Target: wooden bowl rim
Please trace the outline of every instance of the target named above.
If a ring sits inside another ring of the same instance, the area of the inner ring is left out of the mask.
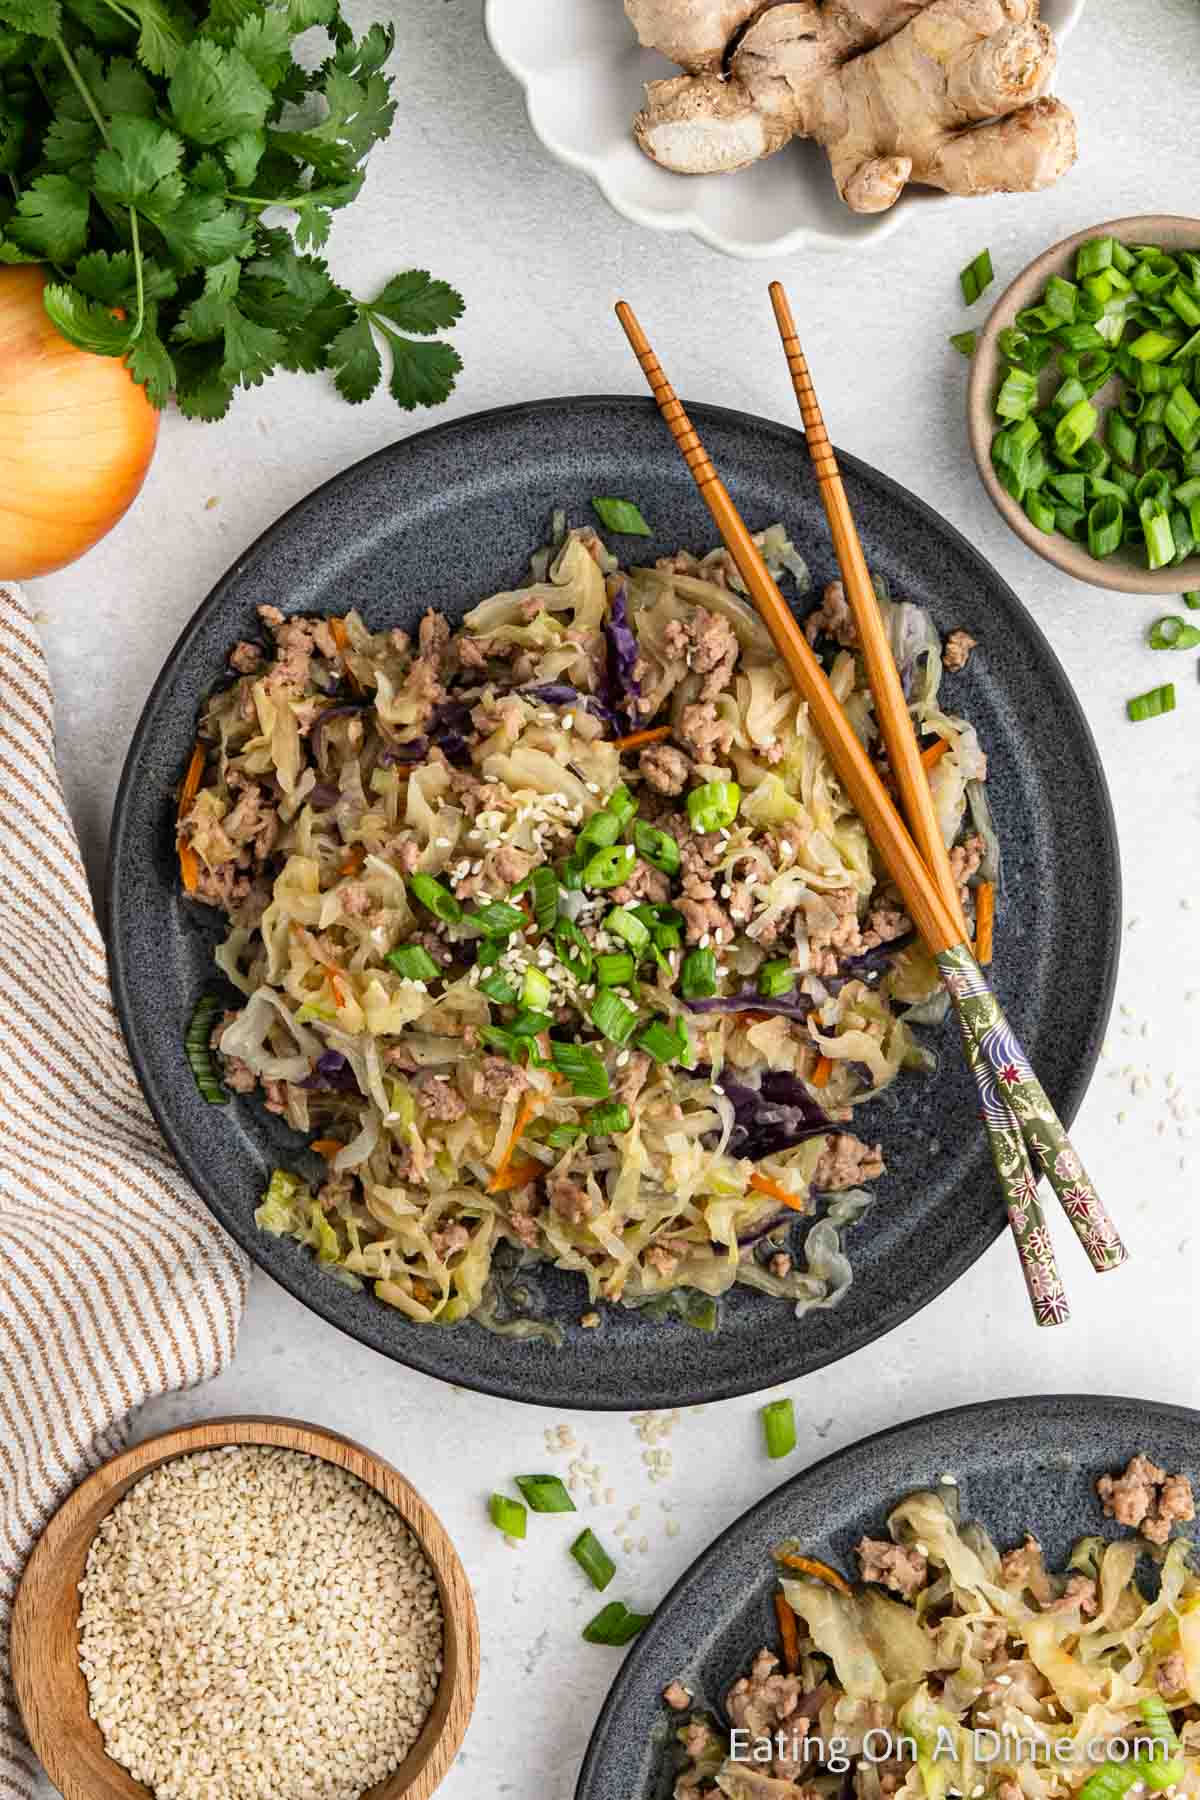
[[[1124,236],[1148,243],[1168,232],[1191,237],[1200,251],[1200,219],[1182,215],[1137,215],[1102,222],[1067,237],[1039,254],[1007,287],[996,302],[979,337],[972,359],[967,394],[967,420],[971,448],[980,477],[994,506],[1021,540],[1045,561],[1084,582],[1120,592],[1177,596],[1200,585],[1200,553],[1166,570],[1151,571],[1114,558],[1100,561],[1059,533],[1048,535],[1037,530],[1021,507],[1001,486],[991,465],[990,450],[995,421],[991,404],[998,364],[997,335],[1029,301],[1029,296],[1070,258],[1081,244],[1100,235]]]
[[[10,1630],[10,1658],[17,1703],[32,1747],[65,1800],[98,1800],[93,1787],[82,1783],[76,1770],[76,1735],[68,1719],[55,1720],[61,1728],[51,1739],[30,1722],[40,1718],[32,1648],[45,1623],[33,1614],[33,1593],[44,1567],[71,1540],[93,1506],[119,1486],[121,1490],[97,1517],[93,1532],[142,1475],[181,1456],[224,1447],[279,1447],[318,1457],[354,1474],[396,1508],[426,1556],[437,1579],[444,1620],[443,1672],[434,1709],[442,1699],[441,1684],[449,1680],[442,1723],[403,1788],[394,1786],[405,1765],[362,1795],[362,1800],[428,1800],[443,1778],[463,1741],[476,1701],[480,1671],[479,1625],[472,1589],[455,1546],[437,1515],[410,1481],[378,1453],[327,1426],[277,1415],[224,1415],[163,1431],[118,1454],[79,1482],[47,1523],[26,1563],[15,1597]],[[136,1793],[152,1800],[152,1791],[112,1759],[107,1759]],[[420,1738],[408,1757],[420,1749]]]

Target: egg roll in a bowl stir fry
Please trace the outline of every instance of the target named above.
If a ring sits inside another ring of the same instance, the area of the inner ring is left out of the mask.
[[[207,703],[179,815],[184,886],[229,917],[217,964],[245,1002],[223,1015],[209,996],[188,1040],[209,1098],[256,1090],[327,1162],[323,1183],[278,1169],[256,1217],[264,1230],[296,1237],[338,1276],[421,1322],[451,1324],[469,1317],[515,1335],[556,1335],[521,1272],[546,1261],[582,1277],[580,1298],[672,1312],[711,1329],[718,1297],[738,1281],[806,1308],[834,1304],[852,1278],[838,1230],[865,1209],[884,1154],[848,1129],[854,1112],[906,1071],[935,1067],[912,1026],[940,1018],[945,998],[762,626],[723,551],[623,571],[595,533],[558,521],[525,586],[482,601],[457,629],[429,610],[416,635],[370,628],[358,614],[311,620],[260,607],[267,640],[233,649],[233,680]],[[937,808],[968,905],[999,872],[985,793],[986,762],[972,726],[941,707],[942,646],[927,613],[882,591],[880,601],[930,763]],[[875,723],[850,620],[835,584],[808,625],[855,727],[877,755]],[[780,526],[759,537],[774,567],[807,587],[805,568]],[[797,1213],[809,1215],[802,1249],[785,1247]]]
[[[857,1546],[860,1579],[853,1583],[791,1542],[777,1546],[776,1636],[707,1708],[677,1679],[663,1695],[673,1712],[674,1800],[954,1800],[1122,1800],[1125,1795],[1200,1794],[1200,1591],[1190,1538],[1170,1536],[1176,1522],[1194,1519],[1192,1484],[1138,1454],[1121,1475],[1097,1482],[1106,1512],[1124,1521],[1143,1506],[1140,1538],[1079,1537],[1062,1569],[1050,1568],[1035,1537],[1002,1554],[982,1523],[962,1520],[953,1480],[904,1498],[887,1519],[886,1536],[865,1536]]]

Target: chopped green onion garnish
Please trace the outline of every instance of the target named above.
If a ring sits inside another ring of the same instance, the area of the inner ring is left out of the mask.
[[[544,972],[532,965],[525,969],[520,996],[522,1007],[544,1013],[550,1002],[552,991],[550,981]]]
[[[592,505],[606,529],[624,535],[652,536],[652,531],[636,504],[625,499],[599,497],[592,500]]]
[[[1065,323],[1072,323],[1075,318],[1078,290],[1074,284],[1056,275],[1049,277],[1044,294],[1044,304]]]
[[[693,829],[699,833],[711,833],[730,826],[737,817],[741,795],[739,785],[733,782],[710,782],[691,790],[687,796],[687,810]]]
[[[973,304],[994,280],[994,273],[989,249],[984,249],[960,273],[959,279],[964,302],[968,305]]]
[[[1087,515],[1087,537],[1089,552],[1094,558],[1104,558],[1113,554],[1120,546],[1123,538],[1125,517],[1123,505],[1113,497],[1102,497],[1094,502]]]
[[[442,922],[458,922],[462,916],[462,908],[450,890],[434,877],[424,873],[417,873],[408,877],[407,885],[413,897]]]
[[[973,331],[965,331],[951,335],[948,341],[952,347],[968,358],[973,355],[977,342],[977,333]]]
[[[1156,650],[1184,650],[1200,645],[1200,629],[1173,615],[1167,615],[1157,620],[1151,627],[1148,634],[1149,647]]]
[[[1180,384],[1170,392],[1163,414],[1163,424],[1186,452],[1194,448],[1200,440],[1200,407],[1186,387]]]
[[[491,901],[480,906],[467,915],[467,921],[477,926],[487,936],[506,937],[525,927],[529,921],[521,909],[502,901]]]
[[[533,1037],[550,1029],[554,1022],[551,1015],[541,1010],[523,1007],[515,1016],[510,1029],[516,1037]]]
[[[1175,709],[1175,691],[1173,683],[1167,683],[1132,699],[1127,702],[1127,714],[1131,721],[1138,722],[1168,713]]]
[[[594,963],[593,952],[584,934],[574,921],[567,918],[560,918],[555,929],[555,949],[559,960],[579,982],[584,983],[590,981]]]
[[[602,989],[593,1001],[589,1016],[597,1031],[610,1041],[620,1046],[627,1044],[638,1023],[637,1014],[609,989]]]
[[[1178,340],[1154,329],[1147,329],[1128,345],[1130,353],[1137,361],[1154,362],[1160,361],[1176,348]]]
[[[595,1588],[602,1592],[616,1573],[616,1565],[590,1528],[586,1528],[570,1547],[570,1552]]]
[[[603,1099],[609,1097],[610,1087],[607,1071],[598,1053],[594,1050],[582,1045],[551,1041],[551,1062],[553,1067],[568,1080],[574,1092],[584,1097]]]
[[[582,1127],[575,1124],[565,1123],[556,1125],[546,1132],[544,1142],[551,1148],[566,1148],[577,1141],[582,1133]]]
[[[687,1047],[686,1032],[674,1031],[656,1019],[639,1034],[636,1041],[638,1046],[649,1054],[657,1063],[668,1063],[679,1060]]]
[[[558,1476],[550,1474],[536,1475],[519,1475],[514,1478],[514,1483],[521,1492],[532,1511],[539,1514],[574,1512],[576,1508],[565,1486]]]
[[[656,947],[661,950],[680,949],[682,942],[681,926],[673,923],[656,925],[653,930],[653,939]]]
[[[773,1459],[779,1459],[789,1454],[796,1448],[797,1436],[794,1406],[790,1397],[771,1402],[761,1408],[761,1413],[768,1456]]]
[[[717,955],[712,949],[692,949],[683,959],[680,970],[679,980],[680,992],[685,1000],[695,1000],[714,996],[717,991]]]
[[[598,985],[602,987],[614,988],[628,985],[633,981],[636,973],[636,966],[633,956],[625,952],[599,953],[595,960],[595,978]]]
[[[409,944],[400,947],[389,953],[383,960],[402,978],[418,981],[430,981],[442,972],[427,951],[421,945]]]
[[[493,972],[478,982],[479,990],[492,1000],[499,1004],[514,1004],[517,999],[517,992],[504,976],[497,972]]]
[[[631,1129],[632,1120],[629,1108],[623,1103],[618,1102],[599,1105],[591,1109],[586,1118],[584,1129],[591,1137],[626,1132]]]
[[[533,870],[528,880],[531,894],[535,920],[542,933],[548,933],[553,930],[557,917],[559,893],[560,889],[558,880],[553,870],[543,865]]]
[[[674,876],[680,868],[680,854],[677,841],[669,833],[638,819],[634,824],[633,833],[634,844],[639,854],[649,863],[669,876]]]
[[[1196,590],[1192,590],[1183,592],[1182,598],[1184,603],[1189,609],[1196,610],[1200,610],[1200,591]]]
[[[1060,455],[1067,456],[1074,455],[1095,430],[1098,422],[1098,413],[1086,398],[1079,401],[1059,420],[1054,433],[1056,447]]]
[[[620,885],[629,875],[637,858],[633,845],[615,844],[599,851],[589,859],[582,872],[582,879],[585,887],[602,890]]]
[[[230,1096],[216,1072],[212,1056],[211,1038],[216,1018],[223,1009],[223,1003],[216,994],[202,995],[193,1011],[185,1036],[185,1053],[201,1096],[209,1104],[227,1104]]]
[[[623,1602],[610,1602],[583,1629],[582,1636],[585,1641],[613,1647],[621,1647],[627,1644],[649,1624],[651,1615],[643,1615],[632,1613]]]
[[[638,801],[625,783],[620,783],[609,796],[605,804],[605,809],[617,819],[620,827],[626,826],[638,811]]]
[[[1110,268],[1114,260],[1113,253],[1115,240],[1110,236],[1092,239],[1080,246],[1076,254],[1075,274],[1077,280]]]
[[[1037,381],[1034,375],[1017,366],[1011,366],[1007,371],[996,402],[996,412],[998,416],[1010,420],[1024,420],[1037,405]]]
[[[603,922],[603,929],[623,939],[636,952],[644,951],[650,942],[650,931],[640,918],[630,910],[618,906],[608,913]]]
[[[1052,533],[1056,527],[1056,519],[1055,508],[1035,492],[1028,492],[1024,500],[1024,507],[1028,517],[1037,529],[1045,533]]]
[[[615,844],[621,832],[621,822],[616,813],[601,807],[583,825],[576,840],[576,854],[591,853],[595,850]]]
[[[489,1500],[489,1514],[494,1525],[507,1536],[517,1539],[525,1539],[527,1529],[527,1509],[523,1503],[498,1493],[493,1493]]]
[[[1145,536],[1148,564],[1151,570],[1166,566],[1173,560],[1175,547],[1169,513],[1164,503],[1160,500],[1148,498],[1142,501],[1139,512]]]
[[[792,991],[795,984],[795,971],[786,959],[775,959],[763,963],[758,974],[758,990],[765,997],[779,997]]]

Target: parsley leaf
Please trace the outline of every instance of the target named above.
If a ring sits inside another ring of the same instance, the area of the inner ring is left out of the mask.
[[[89,216],[89,195],[85,187],[64,174],[47,174],[36,178],[18,199],[15,213],[7,223],[7,234],[21,250],[35,253],[61,265],[73,260],[84,250]]]
[[[72,287],[60,284],[48,284],[43,291],[43,302],[48,315],[63,336],[82,349],[104,355],[123,355],[130,346],[134,330],[127,318],[118,318],[109,307],[86,298]]]
[[[244,132],[261,129],[271,105],[271,95],[243,54],[201,38],[188,45],[178,57],[168,90],[171,113],[182,135],[199,144],[217,145]]]
[[[449,344],[416,341],[393,330],[387,320],[426,334],[453,323],[463,311],[461,297],[444,283],[433,282],[425,271],[411,270],[393,278],[371,303],[356,302],[358,319],[341,330],[330,345],[330,359],[339,393],[352,402],[362,401],[376,391],[383,363],[373,335],[376,330],[390,348],[392,367],[388,391],[404,410],[438,404],[449,396],[462,365],[458,354]]]
[[[95,157],[94,189],[101,200],[116,205],[137,206],[153,217],[153,210],[173,207],[183,198],[184,182],[178,171],[184,149],[180,139],[153,119],[123,116],[113,119],[109,128],[110,144]]]
[[[382,360],[372,334],[370,321],[361,313],[357,320],[336,335],[329,347],[330,365],[334,371],[335,384],[342,397],[353,404],[368,399],[378,385],[382,370]]]
[[[0,0],[0,23],[17,32],[48,38],[55,36],[61,29],[61,9],[58,0]]]
[[[386,318],[401,330],[426,335],[450,327],[462,316],[463,304],[461,296],[445,282],[433,280],[426,270],[410,270],[392,278],[371,304],[372,313]]]
[[[392,351],[392,372],[388,388],[394,400],[405,410],[413,410],[419,406],[436,406],[449,397],[462,366],[461,356],[445,342],[421,342],[397,335],[385,327],[379,326]]]
[[[126,357],[126,364],[135,380],[145,385],[149,397],[154,405],[162,409],[167,403],[175,384],[175,369],[170,355],[157,330],[157,308],[148,306],[146,320],[142,332]]]
[[[291,51],[291,29],[286,6],[268,6],[265,11],[253,13],[240,23],[234,32],[233,44],[250,65],[264,85],[271,90],[276,89],[293,67]]]
[[[128,57],[113,57],[109,63],[105,74],[94,82],[94,94],[102,113],[109,116],[124,114],[153,119],[156,108],[155,90],[144,74]]]

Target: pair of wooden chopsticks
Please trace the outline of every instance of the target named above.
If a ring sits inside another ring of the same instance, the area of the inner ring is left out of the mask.
[[[798,688],[838,776],[935,961],[955,1009],[1037,1323],[1064,1324],[1070,1313],[1041,1206],[1032,1154],[1050,1182],[1096,1271],[1119,1267],[1128,1254],[974,956],[907,707],[848,502],[783,289],[774,282],[770,293],[808,437],[809,448],[860,641],[882,733],[908,820],[902,818],[850,723],[627,303],[618,303],[617,314],[664,418],[764,621]]]

